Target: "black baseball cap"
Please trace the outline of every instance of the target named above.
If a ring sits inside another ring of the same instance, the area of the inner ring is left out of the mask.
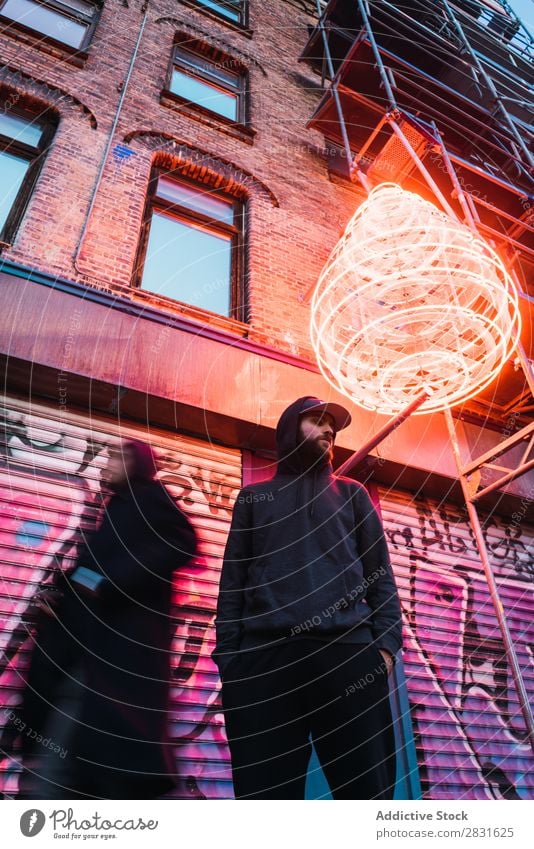
[[[334,419],[336,432],[337,432],[349,426],[351,422],[351,414],[341,405],[336,403],[324,401],[318,398],[310,396],[303,400],[299,414],[301,416],[313,412],[321,412],[329,414]]]

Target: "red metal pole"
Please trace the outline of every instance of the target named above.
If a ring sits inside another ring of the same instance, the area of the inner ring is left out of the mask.
[[[450,409],[445,409],[445,416],[462,488],[470,521],[490,592],[497,619],[501,632],[508,661],[510,665],[519,702],[531,747],[534,753],[534,720],[521,670],[500,596],[497,584],[489,558],[477,511],[470,495],[468,486],[462,470],[462,459],[452,416]]]
[[[335,471],[335,475],[342,475],[346,473],[360,462],[365,459],[372,449],[377,445],[402,423],[431,396],[428,392],[424,391],[419,395],[402,411],[387,423],[363,446],[355,452]]]

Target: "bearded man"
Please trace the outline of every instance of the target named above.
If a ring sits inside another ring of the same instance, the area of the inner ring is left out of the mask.
[[[284,410],[276,430],[278,462],[275,478],[242,488],[237,497],[223,563],[216,621],[216,646],[213,656],[221,673],[223,706],[236,798],[303,799],[312,742],[335,799],[392,799],[396,764],[388,678],[401,645],[401,610],[381,522],[365,488],[353,479],[333,476],[333,446],[337,432],[350,424],[350,413],[340,405],[306,395]]]

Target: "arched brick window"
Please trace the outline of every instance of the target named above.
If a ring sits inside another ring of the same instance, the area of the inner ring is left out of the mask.
[[[20,97],[15,91],[11,94],[2,92],[4,108],[0,113],[0,184],[2,188],[0,199],[0,243],[10,243],[13,239],[28,203],[48,148],[57,126],[57,119],[52,112],[19,105]]]
[[[220,315],[246,321],[244,270],[245,202],[243,196],[194,178],[183,171],[172,171],[156,166],[151,177],[134,284],[144,289]]]

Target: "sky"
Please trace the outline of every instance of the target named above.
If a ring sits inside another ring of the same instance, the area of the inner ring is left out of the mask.
[[[529,28],[530,32],[534,34],[534,0],[507,0],[509,4],[527,27]]]

